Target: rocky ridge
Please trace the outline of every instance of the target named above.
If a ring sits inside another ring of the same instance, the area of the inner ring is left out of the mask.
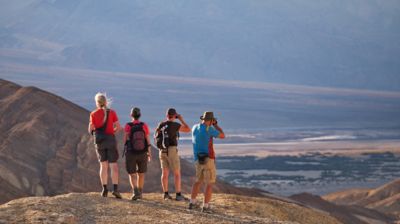
[[[0,206],[0,223],[66,223],[70,224],[81,223],[198,223],[260,223],[293,224],[297,223],[318,224],[322,223],[327,224],[337,224],[341,222],[322,212],[307,208],[296,204],[270,198],[262,198],[223,194],[216,194],[212,201],[212,209],[213,213],[209,214],[202,213],[200,209],[190,210],[187,209],[187,203],[170,200],[165,202],[157,193],[144,194],[144,199],[137,201],[128,200],[129,194],[123,194],[124,199],[120,200],[113,198],[103,198],[97,193],[70,193],[53,197],[29,197],[14,200]]]
[[[322,198],[338,205],[355,206],[359,206],[375,210],[385,214],[393,216],[400,220],[400,178],[375,189],[354,189],[333,193],[327,195]]]

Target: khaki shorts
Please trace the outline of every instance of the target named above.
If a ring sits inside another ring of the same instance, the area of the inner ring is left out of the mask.
[[[161,150],[159,153],[160,162],[161,166],[162,169],[166,169],[165,168],[173,171],[180,170],[180,159],[178,154],[178,150],[176,146],[171,146],[169,147],[168,148],[168,153],[163,153]]]
[[[207,158],[207,162],[205,164],[201,165],[197,160],[195,165],[196,173],[196,182],[204,182],[208,184],[209,183],[215,183],[216,181],[216,171],[215,160],[213,159]]]

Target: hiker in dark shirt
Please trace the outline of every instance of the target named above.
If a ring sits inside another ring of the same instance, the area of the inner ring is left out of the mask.
[[[173,172],[174,176],[176,196],[175,200],[180,201],[185,200],[185,198],[181,192],[181,177],[180,162],[180,158],[178,154],[178,142],[179,132],[190,133],[190,128],[183,119],[182,115],[178,114],[174,108],[170,108],[167,110],[166,117],[167,119],[159,124],[155,131],[155,135],[160,134],[160,132],[165,131],[166,136],[168,136],[167,140],[168,142],[166,149],[160,150],[159,155],[162,171],[161,180],[164,193],[164,200],[172,199],[168,191],[168,178],[170,170]],[[181,123],[175,122],[177,118]]]
[[[103,188],[101,195],[106,198],[108,194],[107,184],[108,180],[108,169],[110,165],[111,170],[111,174],[113,186],[113,190],[112,194],[117,198],[122,198],[118,190],[118,184],[119,174],[117,161],[119,157],[117,147],[117,143],[115,137],[115,133],[121,129],[116,112],[114,110],[107,108],[108,102],[109,103],[105,94],[101,93],[96,93],[95,100],[97,109],[91,112],[90,117],[89,125],[88,129],[89,133],[94,134],[96,151],[100,165],[100,177]]]

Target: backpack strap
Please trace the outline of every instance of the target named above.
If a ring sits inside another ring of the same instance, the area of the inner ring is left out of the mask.
[[[162,121],[164,122],[160,122],[156,130],[156,132],[162,131],[160,130],[166,125],[166,121]]]
[[[110,110],[108,109],[107,108],[105,115],[105,117],[104,122],[102,127],[97,129],[97,130],[101,130],[105,131],[105,130],[107,126],[108,119]]]
[[[127,140],[130,140],[131,138],[132,128],[134,124],[132,123],[134,122],[129,122],[126,124],[130,126],[130,131],[127,137],[128,137]]]

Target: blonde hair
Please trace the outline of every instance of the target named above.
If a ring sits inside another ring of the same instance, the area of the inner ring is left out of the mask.
[[[112,102],[112,99],[111,98],[107,98],[107,97],[106,93],[104,93],[98,92],[95,96],[94,98],[96,103],[96,106],[100,108],[106,108],[110,106]]]

